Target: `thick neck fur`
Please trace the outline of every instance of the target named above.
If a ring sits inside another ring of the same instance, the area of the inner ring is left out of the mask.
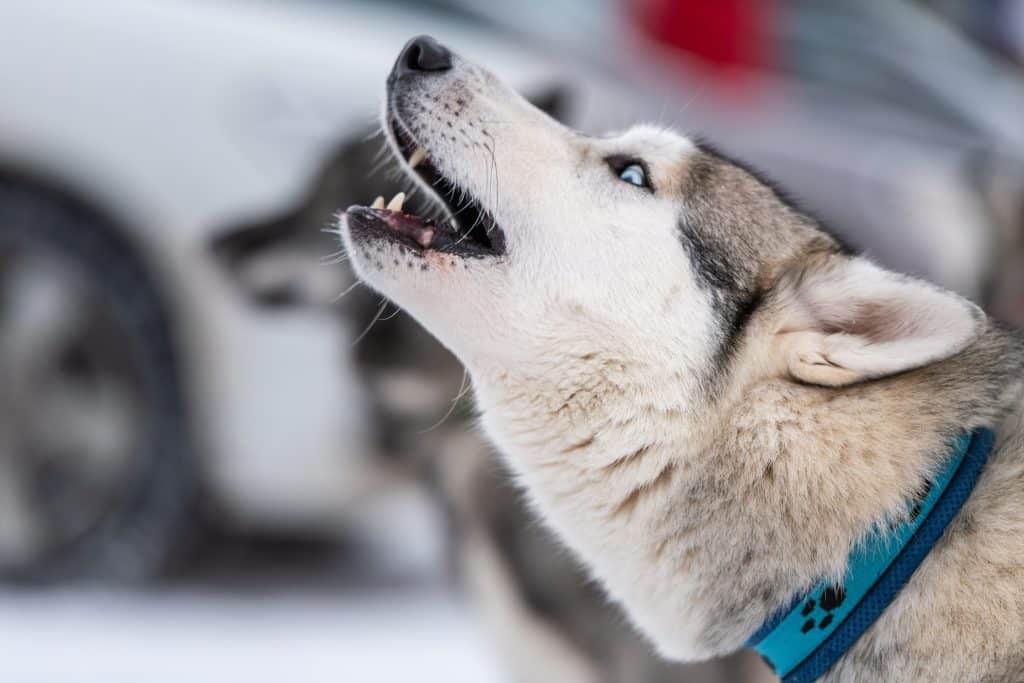
[[[936,471],[953,435],[983,425],[997,427],[1019,405],[1024,354],[1022,342],[993,324],[969,349],[945,362],[887,379],[838,389],[801,385],[773,371],[767,359],[771,342],[771,305],[753,317],[725,375],[710,383],[695,382],[670,363],[635,362],[613,353],[554,354],[541,366],[494,368],[470,363],[486,430],[503,451],[541,513],[668,657],[699,660],[735,651],[772,612],[825,576],[841,577],[851,545],[875,524],[900,513],[929,473]]]

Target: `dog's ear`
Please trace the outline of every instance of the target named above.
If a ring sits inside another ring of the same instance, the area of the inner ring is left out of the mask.
[[[860,257],[832,256],[786,280],[782,322],[777,340],[783,366],[794,379],[817,385],[840,386],[891,375],[927,365],[951,357],[965,348],[981,334],[986,318],[982,310],[962,297],[922,281],[887,271]]]
[[[527,100],[536,107],[557,121],[568,125],[571,113],[570,90],[561,84],[549,84],[544,88],[526,94]]]

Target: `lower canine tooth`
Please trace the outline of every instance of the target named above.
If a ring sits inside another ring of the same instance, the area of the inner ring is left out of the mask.
[[[427,157],[427,153],[425,149],[421,147],[417,147],[417,148],[410,157],[408,161],[411,168],[414,168]]]
[[[426,230],[426,231],[419,233],[417,237],[417,240],[421,246],[425,248],[429,247],[434,234],[433,230]]]
[[[405,198],[405,192],[400,192],[394,196],[391,201],[387,204],[386,209],[390,211],[401,212]]]
[[[385,205],[383,196],[378,196],[374,201],[371,206],[371,208],[376,209],[384,209]]]

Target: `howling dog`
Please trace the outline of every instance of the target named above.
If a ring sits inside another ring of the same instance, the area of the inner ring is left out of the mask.
[[[346,210],[342,236],[361,279],[411,313],[461,360],[471,376],[484,432],[500,450],[537,511],[665,657],[680,660],[708,659],[753,646],[785,681],[1024,681],[1024,429],[1022,425],[1024,340],[964,299],[921,280],[895,274],[850,251],[754,173],[700,142],[648,125],[601,138],[570,130],[540,112],[491,74],[424,36],[405,45],[388,78],[383,128],[406,173],[436,205],[433,217],[403,213],[404,194]]]

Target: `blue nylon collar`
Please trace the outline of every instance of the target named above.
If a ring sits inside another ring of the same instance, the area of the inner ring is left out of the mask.
[[[806,594],[795,596],[791,604],[775,613],[746,643],[755,649],[785,683],[811,683],[824,674],[875,621],[907,582],[969,496],[993,447],[994,433],[983,428],[957,438],[940,474],[929,482],[926,494],[909,512],[907,519],[888,529],[875,531],[850,553],[846,575],[839,586],[823,581]]]

